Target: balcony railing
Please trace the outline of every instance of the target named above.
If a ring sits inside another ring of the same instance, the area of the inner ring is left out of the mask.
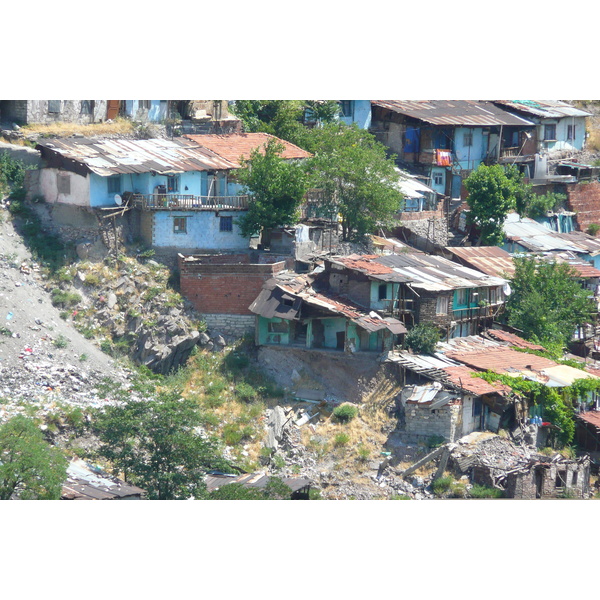
[[[228,196],[204,196],[173,194],[153,194],[149,195],[139,194],[132,194],[130,198],[130,203],[134,206],[146,210],[182,210],[186,211],[205,210],[243,210],[248,208],[248,195]]]

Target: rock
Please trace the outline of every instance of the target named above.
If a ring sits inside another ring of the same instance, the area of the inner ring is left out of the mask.
[[[215,344],[216,344],[220,346],[225,346],[226,344],[226,342],[222,335],[218,335],[214,340]]]
[[[117,304],[117,296],[113,293],[109,293],[107,299],[107,306],[110,310],[114,309]]]
[[[202,332],[199,337],[199,339],[198,343],[203,346],[205,346],[210,341],[210,337],[204,332]]]

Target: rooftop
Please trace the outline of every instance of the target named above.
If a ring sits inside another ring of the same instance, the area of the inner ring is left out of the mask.
[[[211,134],[185,135],[183,137],[192,141],[200,146],[213,152],[224,159],[233,163],[236,167],[240,167],[240,158],[248,159],[252,151],[256,149],[262,149],[267,142],[272,139],[276,140],[284,146],[284,150],[280,156],[285,159],[298,159],[307,158],[313,155],[291,143],[266,133],[241,133],[239,134],[229,134],[223,135]]]
[[[489,275],[498,277],[513,276],[515,269],[511,255],[501,248],[494,246],[469,246],[467,247],[446,247],[446,249],[471,267]]]
[[[491,102],[474,100],[418,100],[414,101],[398,100],[373,100],[373,105],[435,125],[442,125],[480,127],[505,125],[524,126],[534,126],[532,122],[522,117],[513,114]]]
[[[542,118],[582,117],[591,116],[591,113],[577,108],[563,101],[555,100],[497,100],[495,103],[511,109],[520,111],[529,115]]]

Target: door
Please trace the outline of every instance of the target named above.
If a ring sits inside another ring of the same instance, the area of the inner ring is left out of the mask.
[[[344,350],[345,346],[345,333],[346,332],[342,331],[336,333],[336,349],[340,350]]]

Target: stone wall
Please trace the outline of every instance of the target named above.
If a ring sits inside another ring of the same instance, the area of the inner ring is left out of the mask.
[[[536,471],[538,472],[537,478],[541,478],[541,498],[559,498],[567,495],[577,498],[586,497],[589,492],[589,465],[572,462],[567,464],[561,462],[549,465],[538,465],[523,473],[513,473],[508,476],[506,490],[506,495],[511,498],[524,499],[533,499],[537,498]],[[563,481],[565,485],[557,486],[557,478]],[[559,472],[562,476],[558,478]]]
[[[462,403],[459,399],[445,405],[438,409],[431,410],[428,405],[422,406],[418,404],[408,403],[405,406],[405,436],[408,442],[417,443],[433,436],[441,436],[448,441],[454,441],[462,436]]]
[[[255,316],[245,315],[221,314],[208,314],[204,313],[203,318],[207,325],[208,331],[212,333],[216,332],[220,334],[237,338],[242,337],[246,334],[252,334],[255,330]]]

